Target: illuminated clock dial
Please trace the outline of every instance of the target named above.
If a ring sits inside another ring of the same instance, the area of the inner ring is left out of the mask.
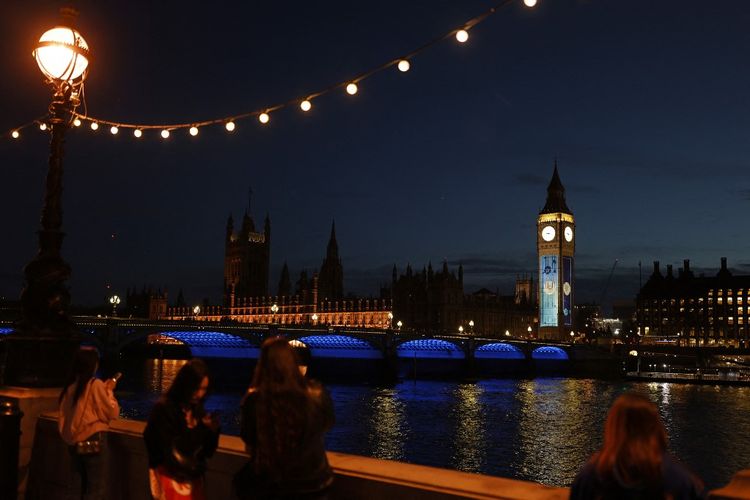
[[[570,226],[566,226],[564,230],[564,236],[566,240],[566,241],[571,242],[573,239],[573,231],[571,227]]]
[[[544,241],[552,241],[555,237],[556,232],[553,226],[548,226],[543,227],[541,234]]]

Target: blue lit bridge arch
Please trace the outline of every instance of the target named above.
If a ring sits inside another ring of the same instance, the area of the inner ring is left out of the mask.
[[[541,360],[564,361],[569,361],[569,356],[565,349],[559,347],[551,346],[543,346],[537,348],[532,351],[531,356],[533,360]]]
[[[335,358],[358,359],[383,359],[383,354],[382,350],[363,340],[358,338],[344,335],[309,335],[294,339],[308,347],[313,358]]]
[[[210,331],[164,331],[157,334],[172,339],[188,346],[193,357],[212,358],[229,358],[258,359],[260,350],[259,347],[253,344],[250,340],[226,333]]]
[[[461,360],[466,358],[466,352],[455,343],[440,339],[417,339],[403,342],[397,346],[396,350],[398,358],[439,359],[452,359]]]
[[[488,343],[480,346],[474,351],[474,357],[477,359],[491,359],[514,360],[526,360],[526,354],[518,347],[508,343]]]

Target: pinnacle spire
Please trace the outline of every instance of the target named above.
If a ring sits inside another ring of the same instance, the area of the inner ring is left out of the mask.
[[[558,212],[563,213],[572,214],[565,201],[565,189],[560,179],[557,166],[557,159],[555,157],[553,174],[547,189],[547,199],[544,207],[540,213],[553,213]]]

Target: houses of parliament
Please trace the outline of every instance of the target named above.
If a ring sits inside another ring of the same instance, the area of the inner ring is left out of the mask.
[[[210,321],[228,321],[240,323],[387,329],[396,328],[415,332],[478,335],[491,337],[536,335],[546,338],[564,338],[571,326],[573,269],[573,216],[565,202],[564,191],[556,166],[548,188],[547,200],[537,219],[537,249],[540,265],[537,283],[530,274],[517,275],[514,294],[506,295],[484,288],[472,293],[464,292],[464,268],[451,269],[446,261],[436,270],[430,262],[418,271],[408,264],[402,272],[394,265],[389,286],[382,287],[378,297],[363,297],[344,293],[344,273],[334,222],[321,266],[309,274],[303,270],[293,282],[288,266],[284,264],[274,295],[269,287],[272,231],[270,218],[266,216],[262,228],[257,227],[251,214],[246,212],[237,230],[231,214],[226,223],[223,291],[223,304],[192,308],[185,306],[168,308],[167,319],[188,319]]]

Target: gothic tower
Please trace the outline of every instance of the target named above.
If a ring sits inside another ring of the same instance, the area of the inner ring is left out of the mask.
[[[266,216],[263,233],[257,232],[252,217],[246,212],[243,218],[241,230],[235,234],[232,216],[227,221],[225,245],[224,293],[224,303],[228,306],[233,306],[236,298],[243,297],[259,297],[268,295],[270,248],[270,218]]]
[[[335,220],[332,225],[331,233],[327,249],[327,255],[320,269],[318,291],[320,300],[337,300],[344,298],[343,281],[343,268],[338,252],[338,247],[335,232]]]
[[[539,261],[539,338],[561,340],[568,339],[572,326],[574,262],[575,244],[575,223],[573,215],[565,200],[565,190],[560,180],[555,160],[553,175],[548,187],[546,202],[537,219],[537,249]]]

